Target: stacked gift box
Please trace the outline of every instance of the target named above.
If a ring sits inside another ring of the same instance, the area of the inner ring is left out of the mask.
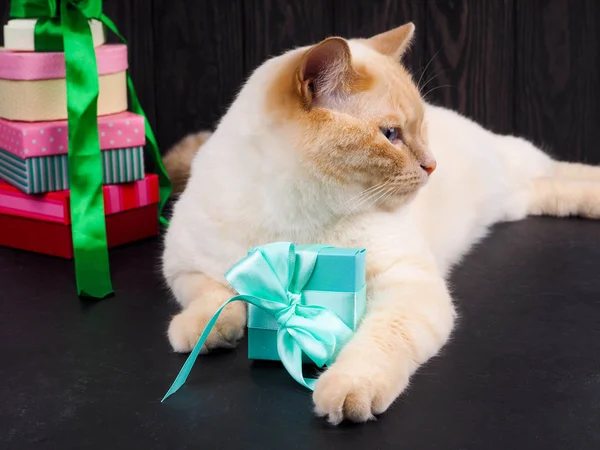
[[[9,21],[4,28],[5,48],[0,49],[0,245],[9,246],[69,258],[73,257],[69,211],[68,140],[65,58],[62,52],[34,52],[34,34],[35,20],[19,19]],[[127,111],[127,47],[122,44],[105,44],[104,31],[101,23],[91,20],[90,25],[97,61],[99,90],[98,103],[98,133],[102,158],[103,187],[108,246],[115,246],[157,234],[159,190],[157,175],[146,175],[144,169],[145,122],[143,117]]]

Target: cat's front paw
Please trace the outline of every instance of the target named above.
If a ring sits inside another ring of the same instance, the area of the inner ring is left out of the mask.
[[[215,312],[208,309],[195,308],[191,307],[184,310],[172,318],[168,331],[168,337],[174,351],[184,353],[190,352],[196,344],[200,336]],[[206,353],[210,350],[218,348],[234,348],[243,335],[246,322],[246,311],[244,305],[239,302],[235,302],[230,304],[224,309],[202,348],[201,353]]]
[[[313,396],[316,414],[327,419],[329,423],[336,425],[345,420],[349,420],[353,422],[365,422],[374,419],[376,415],[383,413],[408,384],[408,377],[398,380],[397,374],[389,373],[376,365],[371,365],[366,361],[354,364],[335,364],[322,375],[318,379]]]

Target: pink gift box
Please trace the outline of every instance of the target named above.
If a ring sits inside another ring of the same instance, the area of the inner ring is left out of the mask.
[[[64,52],[20,52],[8,50],[0,50],[0,79],[11,80],[40,80],[66,78]],[[123,44],[108,44],[96,48],[96,55],[98,74],[103,75],[116,73],[124,71],[128,68],[127,55],[127,47]]]
[[[68,140],[67,121],[35,122],[19,122],[0,119],[0,148],[21,158],[62,154],[67,154]],[[145,145],[144,117],[130,112],[124,112],[116,114],[98,117],[98,128],[101,150],[141,146]]]

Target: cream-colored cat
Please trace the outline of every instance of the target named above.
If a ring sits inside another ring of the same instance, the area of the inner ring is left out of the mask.
[[[214,132],[194,158],[187,187],[178,199],[166,238],[163,269],[166,280],[183,309],[171,322],[167,336],[176,352],[189,352],[218,306],[233,295],[223,274],[252,247],[277,240],[367,248],[369,309],[356,334],[333,365],[320,376],[314,394],[315,412],[335,424],[343,420],[366,421],[385,411],[407,386],[411,375],[445,344],[453,328],[455,313],[445,279],[451,267],[497,222],[522,219],[528,214],[600,216],[600,168],[556,162],[525,140],[494,134],[450,110],[426,104],[400,60],[413,35],[414,26],[409,24],[366,40],[328,39],[312,47],[296,49],[267,61],[254,72]],[[244,333],[246,307],[235,302],[224,311],[205,347],[233,347]],[[186,173],[185,159],[171,157],[166,163],[171,172]]]

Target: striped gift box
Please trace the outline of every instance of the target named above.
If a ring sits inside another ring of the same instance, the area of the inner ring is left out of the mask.
[[[67,121],[43,122],[14,122],[0,119],[0,178],[28,194],[34,194],[69,189],[67,156],[68,142]],[[99,135],[102,154],[103,184],[127,183],[144,178],[144,156],[143,147],[145,143],[144,117],[128,112],[98,118]]]
[[[33,194],[63,190],[69,189],[67,155],[59,155],[21,159],[6,151],[0,149],[0,178],[29,194]],[[126,183],[142,179],[144,174],[144,160],[143,147],[130,147],[132,148],[113,149],[102,152],[103,168],[103,184],[109,184]]]
[[[0,181],[0,245],[67,258],[73,258],[70,210],[70,191],[59,191],[33,195],[25,194],[10,184]],[[125,184],[103,186],[103,193],[105,209],[108,245],[112,247],[158,234],[158,211],[159,191],[158,176],[149,173],[143,180]]]
[[[70,224],[70,191],[58,191],[35,195],[25,194],[10,184],[0,181],[0,214],[16,215],[37,220],[54,222],[66,224]],[[147,174],[144,179],[132,183],[103,186],[105,214],[110,215],[158,203],[159,197],[158,177],[154,174]]]

